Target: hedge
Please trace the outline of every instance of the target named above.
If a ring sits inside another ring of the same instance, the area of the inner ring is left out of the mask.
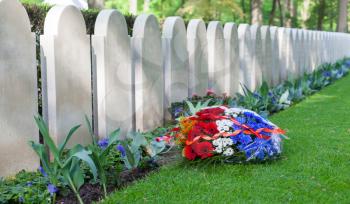
[[[32,26],[32,32],[34,32],[38,34],[43,34],[43,30],[44,26],[45,18],[47,14],[51,7],[47,5],[43,4],[33,4],[23,3],[24,7],[25,7],[30,19]],[[94,33],[94,29],[95,21],[98,15],[99,11],[100,10],[94,9],[89,9],[87,10],[82,10],[83,17],[84,17],[87,29],[87,33],[89,34],[93,34]],[[131,15],[125,15],[126,22],[128,27],[129,33],[131,33],[134,22],[136,18],[135,16]]]

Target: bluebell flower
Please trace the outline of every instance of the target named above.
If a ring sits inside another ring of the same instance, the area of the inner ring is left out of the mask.
[[[250,144],[245,146],[243,150],[246,154],[246,156],[248,159],[252,159],[256,158],[259,160],[264,160],[266,155],[266,153],[269,157],[274,156],[277,152],[277,151],[273,145],[271,140],[266,140],[258,138],[256,138],[253,143]]]
[[[268,94],[269,97],[273,97],[274,96],[273,92],[269,91]]]
[[[254,92],[253,95],[255,98],[260,99],[262,98],[261,95],[256,92]]]
[[[26,183],[27,187],[30,187],[34,184],[30,181],[29,181]]]
[[[324,71],[323,74],[323,76],[327,78],[330,77],[331,77],[331,72],[329,71]]]
[[[44,170],[42,166],[40,166],[39,169],[38,169],[43,176],[46,177],[48,176],[46,172]]]
[[[21,195],[18,200],[21,204],[22,203],[24,202],[24,199]]]
[[[121,154],[123,158],[124,157],[126,156],[126,152],[124,147],[122,145],[118,144],[116,148]]]
[[[48,187],[47,185],[48,191],[49,191],[51,196],[52,196],[56,193],[58,192],[58,188],[54,185],[50,183],[49,185],[48,183]]]
[[[108,138],[104,138],[98,141],[98,145],[101,149],[105,149],[108,145],[109,143],[109,139]]]

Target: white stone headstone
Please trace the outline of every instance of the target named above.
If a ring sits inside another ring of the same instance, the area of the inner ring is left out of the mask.
[[[270,27],[268,26],[261,26],[261,30],[262,48],[262,81],[266,81],[270,86],[273,85],[273,55],[272,57],[274,51],[273,50],[270,31]]]
[[[239,43],[237,29],[237,25],[233,23],[226,23],[224,27],[225,49],[225,92],[229,95],[234,96],[238,91],[240,87],[239,80],[240,63],[239,62]]]
[[[208,52],[208,60],[209,82],[209,89],[213,90],[216,94],[220,95],[225,92],[225,75],[227,72],[224,65],[224,49],[225,51],[224,44],[224,37],[223,30],[222,26],[219,21],[210,21],[207,30]]]
[[[84,119],[85,115],[92,118],[92,103],[90,41],[89,36],[86,35],[86,29],[84,19],[79,10],[73,6],[54,6],[48,13],[45,20],[44,33],[41,37],[42,62],[43,96],[43,111],[44,117],[49,126],[49,130],[55,142],[59,144],[64,140],[69,130],[74,126],[78,124],[83,124],[70,140],[68,145],[81,144],[85,145],[90,143],[91,139]]]
[[[133,129],[132,82],[131,55],[130,37],[128,35],[128,28],[124,16],[116,10],[102,10],[97,17],[95,25],[95,31],[92,37],[93,68],[94,106],[94,117],[95,133],[100,137],[106,137],[111,132],[118,128],[121,128],[121,136],[125,136],[125,134]]]
[[[297,29],[291,29],[292,36],[291,45],[290,49],[291,49],[290,55],[291,55],[290,59],[291,61],[289,73],[288,73],[292,79],[297,78],[299,75],[298,68],[299,70],[299,62],[300,58],[298,55],[300,51],[300,47],[299,49],[300,44],[299,37],[299,33]]]
[[[277,30],[278,32],[279,44],[279,48],[280,68],[280,82],[282,82],[288,79],[288,73],[291,68],[291,42],[292,39],[291,32],[290,28],[278,28]]]
[[[304,74],[306,65],[305,62],[306,55],[307,53],[305,49],[305,36],[304,38],[305,31],[301,29],[298,29],[298,34],[299,40],[298,38],[299,44],[299,53],[298,51],[297,56],[299,60],[298,70],[299,76],[302,76]]]
[[[252,49],[251,36],[250,29],[248,24],[240,24],[238,28],[239,49],[240,61],[240,63],[239,82],[241,86],[245,85],[248,89],[253,90],[255,87],[255,72],[253,64],[253,56]],[[239,92],[242,92],[242,89],[240,87]]]
[[[162,125],[164,120],[164,74],[162,64],[162,56],[161,35],[158,21],[154,15],[146,14],[142,14],[137,17],[134,24],[132,41],[133,57],[133,70],[135,74],[135,103],[136,125],[136,130],[144,131],[148,131]]]
[[[0,97],[0,126],[1,132],[0,141],[0,176],[14,175],[18,171],[24,169],[29,170],[33,170],[39,166],[39,159],[35,153],[28,144],[29,140],[39,142],[39,134],[33,116],[38,114],[37,109],[38,105],[37,100],[37,73],[35,49],[35,37],[31,30],[29,18],[23,6],[16,0],[0,0]]]
[[[276,26],[272,26],[271,28],[270,26],[270,33],[272,48],[272,83],[274,86],[280,83],[280,74],[279,76],[280,70],[280,65],[279,50],[279,46],[278,29]]]
[[[188,97],[189,69],[188,56],[187,47],[186,28],[183,19],[179,17],[168,17],[165,21],[163,27],[162,45],[163,53],[163,63],[165,87],[165,108],[169,108],[171,105],[171,103],[183,101],[184,99]],[[169,119],[170,114],[167,114],[167,119]],[[168,111],[165,113],[169,113]]]
[[[263,53],[263,48],[261,34],[261,26],[259,25],[251,25],[250,28],[252,43],[252,48],[253,64],[253,68],[255,71],[255,80],[253,90],[259,87],[262,83],[262,72],[264,68]]]
[[[187,46],[189,57],[189,96],[196,95],[202,96],[205,95],[208,88],[209,83],[208,68],[208,52],[205,23],[201,20],[195,19],[189,22],[187,29]]]
[[[45,0],[44,3],[51,5],[67,6],[70,5],[77,7],[77,8],[82,10],[83,9],[88,9],[88,4],[86,0]]]

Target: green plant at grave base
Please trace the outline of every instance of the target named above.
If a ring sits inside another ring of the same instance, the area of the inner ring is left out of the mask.
[[[111,161],[109,157],[108,157],[116,146],[119,139],[120,131],[120,129],[117,129],[110,133],[107,138],[101,139],[103,140],[99,143],[96,139],[97,138],[93,133],[93,132],[90,121],[89,120],[85,115],[85,119],[89,130],[89,132],[92,138],[92,144],[88,145],[87,148],[91,153],[91,157],[95,164],[97,168],[97,172],[99,179],[100,183],[103,187],[104,194],[106,197],[107,193],[106,187],[107,185],[107,176],[110,165],[109,161]],[[122,147],[118,147],[118,148],[122,155],[124,150],[123,151]],[[113,171],[117,171],[115,168]],[[114,155],[117,156],[119,155]]]
[[[85,162],[88,166],[94,177],[95,180],[97,176],[97,170],[95,165],[91,157],[92,152],[87,150],[79,144],[68,150],[67,150],[66,154],[63,154],[66,145],[70,139],[76,131],[80,126],[80,125],[73,127],[69,132],[67,136],[63,142],[58,146],[56,146],[51,137],[48,128],[46,124],[40,116],[36,116],[35,119],[37,125],[43,137],[44,141],[48,148],[53,158],[53,161],[50,161],[50,157],[43,144],[39,144],[32,141],[29,142],[29,144],[37,154],[41,160],[43,171],[47,176],[50,182],[48,187],[50,191],[55,197],[57,189],[58,184],[60,179],[71,188],[76,196],[80,203],[84,203],[83,202],[79,194],[79,189],[84,183],[84,175],[83,171],[80,166],[81,162]],[[56,202],[54,198],[53,203]]]

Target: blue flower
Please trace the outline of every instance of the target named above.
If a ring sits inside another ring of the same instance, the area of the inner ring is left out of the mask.
[[[236,120],[240,123],[242,124],[246,122],[246,119],[243,117],[236,117]]]
[[[124,157],[126,156],[126,152],[124,147],[122,145],[118,144],[116,148],[121,154],[123,158]]]
[[[176,118],[180,116],[180,115],[183,111],[183,107],[176,107],[174,111],[174,117]]]
[[[46,177],[48,176],[46,172],[44,170],[42,166],[40,166],[39,169],[38,169],[43,176]]]
[[[21,203],[25,202],[24,201],[24,199],[21,195],[21,197],[19,197],[18,201]]]
[[[251,159],[257,158],[259,160],[264,160],[266,155],[270,157],[274,156],[278,151],[275,148],[272,144],[272,142],[271,140],[267,140],[256,138],[253,143],[250,144],[245,146],[242,151],[243,151],[246,153],[246,157],[250,160]]]
[[[101,149],[105,149],[108,145],[109,143],[109,139],[108,138],[104,138],[98,141],[98,145]]]
[[[34,184],[30,181],[29,181],[25,184],[29,187],[30,187]]]
[[[51,196],[53,196],[53,194],[58,192],[58,188],[54,185],[50,183],[49,185],[48,183],[47,189],[48,187],[48,191],[49,191]]]
[[[324,71],[323,74],[323,76],[327,78],[330,77],[331,77],[331,72],[329,71]]]

